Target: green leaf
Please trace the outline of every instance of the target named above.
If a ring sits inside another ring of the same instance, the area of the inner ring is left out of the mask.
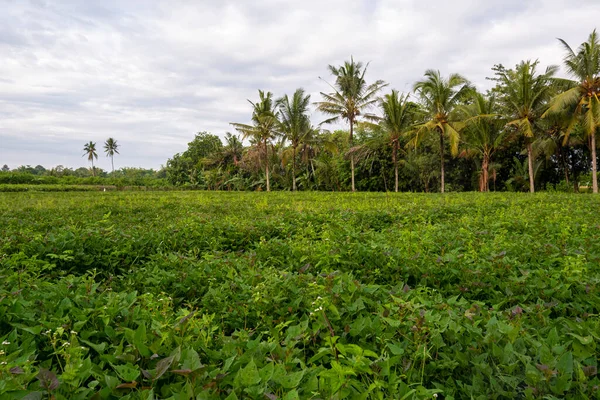
[[[241,385],[245,387],[256,385],[261,381],[261,378],[256,365],[253,358],[246,366],[239,371],[239,376]]]
[[[566,374],[571,375],[573,372],[573,356],[571,352],[565,352],[560,358],[557,364],[557,367],[558,371],[562,374]]]
[[[388,343],[387,344],[388,348],[389,348],[393,355],[400,355],[404,354],[405,350],[400,346],[396,344]]]
[[[81,342],[89,346],[97,352],[97,353],[102,354],[103,354],[105,349],[107,345],[107,343],[103,342],[99,344],[95,344],[91,342],[86,340],[80,339],[80,343]]]
[[[131,382],[138,378],[140,374],[140,370],[136,367],[128,363],[129,364],[123,365],[113,365],[113,368],[117,373],[122,380],[127,382]]]
[[[193,349],[183,349],[181,355],[182,369],[188,369],[192,371],[195,371],[203,367],[200,360],[198,353]]]
[[[294,372],[296,373],[287,374],[279,378],[278,382],[283,388],[290,389],[297,388],[304,375],[304,370],[300,370],[302,371]]]
[[[299,400],[299,395],[296,389],[294,389],[287,393],[282,399],[283,400]]]

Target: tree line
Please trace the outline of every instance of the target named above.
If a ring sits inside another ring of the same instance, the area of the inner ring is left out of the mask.
[[[396,90],[381,94],[388,84],[381,80],[367,82],[368,65],[351,59],[340,66],[330,65],[331,82],[324,80],[329,89],[320,93],[321,98],[315,101],[300,87],[292,95],[275,98],[272,92],[259,90],[257,101],[248,100],[252,109],[250,123],[231,122],[237,134],[226,133],[223,143],[218,136],[203,132],[198,134],[185,151],[169,159],[166,166],[166,176],[170,183],[222,190],[395,190],[427,191],[468,190],[488,191],[497,189],[535,192],[536,187],[558,187],[578,191],[578,184],[590,185],[597,194],[596,135],[600,126],[600,45],[595,29],[576,50],[559,38],[565,53],[563,65],[571,79],[557,77],[557,65],[541,70],[538,61],[524,60],[511,69],[497,64],[490,79],[495,85],[485,93],[479,93],[469,80],[458,74],[443,75],[437,70],[427,70],[423,78],[414,84],[412,92],[404,94]],[[316,126],[311,123],[311,106],[328,118]],[[349,130],[327,131],[325,127],[345,121]]]

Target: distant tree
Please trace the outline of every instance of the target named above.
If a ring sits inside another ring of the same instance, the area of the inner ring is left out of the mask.
[[[6,164],[4,164],[2,168],[3,173],[4,172],[6,172],[10,171],[10,169],[8,165]]]
[[[178,153],[168,160],[165,170],[165,174],[169,182],[174,185],[192,184],[193,185],[202,185],[204,180],[203,173],[206,165],[209,164],[213,157],[220,152],[223,146],[221,139],[217,136],[206,132],[198,132],[192,141],[188,143],[188,147],[186,151],[182,153]]]
[[[479,191],[489,191],[490,170],[490,166],[493,156],[500,147],[506,135],[506,131],[503,128],[506,122],[497,114],[496,105],[496,100],[493,95],[486,97],[479,93],[474,93],[472,104],[461,108],[466,127],[464,131],[464,144],[465,150],[461,151],[461,156],[470,158],[475,157],[480,161],[481,169],[479,179]]]
[[[399,180],[398,174],[399,154],[401,145],[401,141],[405,135],[412,127],[416,119],[417,105],[408,101],[408,96],[401,95],[397,90],[392,90],[391,94],[386,94],[380,101],[380,105],[383,111],[383,116],[380,122],[380,125],[385,133],[385,140],[392,146],[392,161],[394,166],[395,188],[395,192],[398,192]]]
[[[418,94],[427,114],[427,121],[416,128],[411,143],[416,146],[422,139],[424,135],[428,135],[432,133],[439,135],[441,163],[440,184],[441,193],[445,193],[445,185],[444,156],[445,138],[449,140],[451,155],[457,156],[460,137],[459,132],[461,128],[460,116],[457,112],[458,106],[462,104],[473,90],[467,79],[458,74],[452,74],[446,79],[442,77],[439,71],[428,69],[425,73],[425,78],[414,85],[414,91]]]
[[[92,163],[92,173],[94,177],[95,175],[95,171],[93,162],[94,158],[98,158],[96,150],[96,143],[95,143],[91,141],[88,143],[86,143],[83,149],[84,153],[83,156],[87,156],[89,161]]]
[[[496,78],[491,78],[499,84],[493,89],[498,96],[498,100],[501,106],[501,111],[508,120],[508,126],[513,128],[525,138],[528,158],[529,191],[533,193],[535,188],[534,154],[532,144],[536,136],[540,131],[539,122],[554,91],[553,82],[553,77],[558,68],[550,65],[543,74],[538,74],[536,70],[539,61],[522,61],[513,69],[507,69],[500,65],[494,67]]]
[[[333,116],[325,121],[321,124],[338,122],[340,119],[347,121],[350,129],[349,140],[350,148],[353,144],[353,136],[355,123],[360,116],[368,120],[376,120],[377,116],[364,112],[377,103],[378,99],[376,96],[379,91],[388,85],[383,81],[378,80],[371,84],[366,83],[365,76],[367,71],[368,65],[364,66],[361,62],[355,62],[352,57],[351,60],[338,67],[329,65],[328,69],[335,79],[334,85],[330,85],[334,92],[329,93],[320,92],[323,98],[321,102],[316,103],[318,110],[322,113]],[[351,170],[351,183],[352,191],[355,192],[355,174],[354,155],[350,154]]]
[[[573,81],[569,81],[571,88],[559,94],[552,99],[549,107],[544,116],[555,113],[560,113],[567,115],[568,123],[564,140],[567,141],[574,126],[581,121],[585,133],[590,140],[590,146],[592,162],[592,177],[593,193],[598,193],[597,170],[596,136],[600,127],[600,41],[595,29],[589,36],[587,42],[582,43],[576,52],[563,40],[559,39],[566,52],[564,64],[568,73],[577,79]]]
[[[108,138],[105,143],[104,146],[104,150],[107,156],[111,158],[111,161],[112,171],[114,174],[114,154],[119,154],[117,141],[112,138]]]
[[[252,121],[252,125],[237,123],[231,123],[232,126],[242,134],[244,138],[252,138],[264,152],[266,184],[266,190],[270,192],[270,181],[269,154],[268,149],[271,142],[280,132],[279,114],[273,101],[273,96],[271,92],[265,92],[259,89],[259,101],[255,103],[249,100],[247,101],[253,106]]]
[[[297,191],[296,176],[296,167],[298,147],[310,137],[313,129],[308,113],[309,111],[310,95],[306,95],[304,89],[300,88],[296,90],[291,99],[286,95],[277,100],[276,104],[279,109],[281,124],[281,130],[285,139],[290,141],[292,152],[292,190]]]

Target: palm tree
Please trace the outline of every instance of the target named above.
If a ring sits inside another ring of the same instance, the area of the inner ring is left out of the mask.
[[[414,86],[414,90],[419,96],[427,113],[427,121],[417,127],[410,143],[416,146],[422,139],[424,135],[435,133],[439,134],[441,165],[441,193],[445,192],[444,147],[444,139],[448,138],[452,155],[457,156],[460,137],[459,132],[462,126],[455,111],[463,102],[472,91],[472,87],[467,79],[458,74],[452,74],[445,80],[437,70],[426,70],[425,79],[417,82]]]
[[[296,90],[291,99],[286,95],[277,100],[281,121],[281,130],[285,139],[291,141],[292,153],[292,181],[293,191],[297,191],[296,178],[296,160],[298,147],[311,135],[313,128],[311,124],[308,112],[310,101],[310,95],[305,95],[305,91],[301,88]]]
[[[554,90],[554,81],[553,77],[558,67],[549,66],[543,74],[537,74],[538,61],[532,62],[528,60],[518,64],[514,70],[505,68],[501,65],[495,66],[494,70],[498,84],[494,91],[498,94],[498,98],[502,111],[509,121],[508,125],[514,127],[519,134],[525,137],[528,157],[529,186],[530,192],[534,193],[534,156],[532,148],[532,143],[539,129],[537,125]]]
[[[392,159],[394,167],[395,177],[395,192],[398,192],[399,183],[398,170],[398,154],[400,147],[400,141],[410,129],[416,118],[417,105],[408,101],[408,95],[402,95],[396,90],[392,90],[391,94],[386,94],[380,101],[380,105],[383,111],[383,117],[379,123],[386,135],[386,139],[392,147]]]
[[[589,36],[587,42],[582,43],[576,52],[563,40],[559,39],[566,52],[564,64],[568,73],[577,79],[571,82],[571,88],[559,94],[552,99],[548,111],[544,114],[561,112],[569,109],[568,127],[565,132],[565,142],[567,141],[574,125],[581,120],[585,133],[589,137],[592,156],[592,177],[593,193],[598,193],[596,143],[596,135],[600,127],[600,41],[595,29]]]
[[[247,101],[253,106],[252,121],[252,125],[237,123],[230,123],[235,129],[242,133],[244,139],[250,137],[255,140],[258,145],[263,147],[265,160],[266,188],[270,192],[269,165],[269,160],[268,147],[272,139],[279,134],[280,123],[278,119],[278,113],[274,104],[272,92],[265,92],[259,89],[259,101],[255,103],[249,100]]]
[[[370,108],[379,100],[375,96],[381,89],[387,85],[384,81],[378,80],[368,86],[365,77],[367,71],[368,65],[364,66],[361,62],[355,62],[352,57],[349,63],[347,60],[343,65],[338,67],[329,65],[328,69],[335,78],[334,85],[329,84],[334,91],[328,94],[321,92],[324,101],[316,103],[317,110],[333,117],[322,122],[322,124],[338,122],[341,119],[347,121],[350,127],[349,144],[352,148],[353,140],[353,133],[354,125],[358,117],[362,115],[366,120],[376,120],[377,116],[363,113]],[[354,156],[350,154],[351,168],[351,181],[352,191],[355,192]]]
[[[95,171],[93,162],[94,158],[98,158],[96,150],[96,143],[95,143],[91,141],[90,142],[85,144],[83,148],[84,152],[83,156],[88,156],[88,162],[89,160],[92,164],[92,168],[93,176],[95,176]]]
[[[466,149],[461,152],[461,156],[466,157],[477,157],[481,162],[480,183],[479,187],[481,191],[489,191],[489,182],[490,178],[489,174],[492,161],[492,157],[502,144],[502,142],[506,135],[506,131],[503,128],[505,124],[503,120],[496,114],[496,99],[493,94],[487,98],[483,95],[479,93],[474,93],[473,98],[473,103],[467,106],[462,106],[461,111],[465,122],[464,141]]]
[[[111,159],[112,171],[114,174],[114,162],[113,160],[114,154],[119,154],[117,141],[112,138],[108,138],[105,143],[104,146],[104,150],[108,157],[112,158]]]

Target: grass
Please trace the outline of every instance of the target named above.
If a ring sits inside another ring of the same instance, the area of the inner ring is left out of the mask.
[[[37,193],[0,193],[0,277],[0,338],[4,344],[0,353],[0,398],[22,398],[25,394],[63,398],[232,398],[416,398],[597,398],[599,382],[597,375],[599,330],[600,200],[591,195],[476,193],[452,194],[308,193],[116,192]]]

